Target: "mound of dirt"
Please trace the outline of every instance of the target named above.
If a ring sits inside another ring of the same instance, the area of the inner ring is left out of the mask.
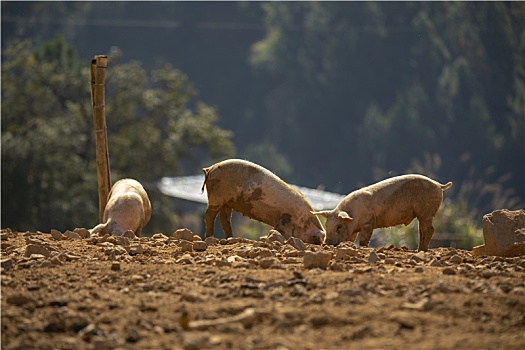
[[[358,248],[346,243],[336,247],[311,245],[295,240],[285,241],[275,233],[259,242],[240,238],[202,240],[190,235],[183,239],[157,234],[150,238],[108,237],[89,237],[84,231],[43,233],[15,232],[6,229],[1,232],[1,297],[2,349],[299,349],[352,348],[427,349],[490,348],[521,349],[525,348],[525,258],[477,257],[467,251],[450,248],[438,248],[419,253],[398,247]]]

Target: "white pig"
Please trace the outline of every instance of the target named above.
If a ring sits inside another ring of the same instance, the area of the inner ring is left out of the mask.
[[[232,237],[231,219],[233,209],[243,215],[270,225],[282,234],[285,238],[296,237],[308,243],[323,244],[325,235],[321,221],[310,211],[314,210],[303,194],[286,183],[274,174],[261,166],[244,160],[230,159],[215,164],[203,169],[205,176],[202,191],[206,185],[208,197],[208,206],[205,214],[206,232],[206,237],[213,236],[215,220],[220,211],[220,221],[226,237]]]
[[[103,223],[98,225],[91,230],[92,235],[102,232],[104,234],[124,235],[128,231],[132,231],[136,236],[140,236],[142,229],[149,221],[151,217],[151,204],[147,194],[142,185],[134,179],[126,178],[118,181],[113,185],[108,196],[108,201],[103,214]]]
[[[353,192],[341,200],[334,210],[328,211],[313,212],[314,214],[323,216],[327,218],[326,224],[327,244],[336,245],[341,242],[349,240],[353,242],[356,238],[358,232],[361,232],[360,241],[360,246],[368,246],[374,229],[399,225],[401,224],[408,225],[414,218],[418,218],[419,236],[418,250],[427,250],[434,231],[432,221],[443,200],[443,191],[451,187],[452,182],[442,185],[431,179],[421,175],[412,174],[394,177],[360,189]]]

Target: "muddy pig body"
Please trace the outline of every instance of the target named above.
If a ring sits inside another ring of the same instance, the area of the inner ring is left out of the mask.
[[[205,174],[203,189],[205,185],[208,193],[208,205],[205,216],[206,230],[206,237],[213,236],[216,216],[220,213],[220,221],[226,237],[232,237],[231,221],[232,209],[243,215],[270,225],[281,233],[286,238],[294,236],[308,243],[320,244],[324,242],[325,234],[322,224],[316,216],[311,213],[312,207],[303,195],[297,190],[290,186],[270,171],[256,164],[244,160],[230,159],[215,164],[203,170]]]
[[[104,211],[103,222],[91,230],[92,235],[100,232],[104,234],[124,235],[128,231],[132,231],[136,236],[140,236],[142,229],[149,221],[151,217],[151,204],[147,194],[142,185],[137,180],[126,178],[118,181],[114,184],[108,196],[108,201]]]
[[[317,214],[326,217],[327,244],[336,245],[341,242],[349,240],[353,242],[360,231],[360,246],[368,246],[374,228],[390,227],[402,224],[408,225],[414,218],[418,218],[419,240],[418,250],[427,250],[434,231],[432,221],[443,200],[443,191],[451,187],[452,182],[443,185],[425,176],[413,174],[390,178],[352,192],[347,196],[331,211],[314,212]]]

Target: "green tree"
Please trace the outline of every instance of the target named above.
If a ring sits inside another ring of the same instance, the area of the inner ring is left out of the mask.
[[[11,42],[3,52],[2,69],[2,226],[20,230],[70,229],[76,227],[93,227],[97,222],[97,187],[94,143],[89,85],[89,59],[82,63],[73,47],[62,38],[58,37],[37,48],[28,40]],[[113,182],[122,177],[132,177],[143,183],[152,201],[153,217],[147,231],[161,230],[168,232],[174,228],[176,217],[171,213],[168,199],[159,193],[154,184],[163,176],[197,172],[202,165],[234,154],[231,133],[216,126],[218,115],[214,109],[198,99],[194,88],[183,73],[167,64],[161,64],[150,70],[144,69],[138,61],[123,62],[122,54],[117,48],[110,51],[106,84],[107,88],[106,107],[110,161]]]
[[[454,181],[459,189],[462,182],[474,180],[513,188],[520,200],[516,201],[514,196],[504,203],[490,199],[463,198],[483,212],[494,211],[493,202],[516,208],[522,203],[525,189],[525,159],[523,118],[525,42],[524,3],[503,3],[360,3],[286,2],[282,3],[264,3],[266,36],[252,46],[251,63],[256,70],[265,72],[274,79],[263,94],[270,103],[261,112],[280,132],[269,137],[293,164],[293,168],[301,183],[325,183],[328,189],[346,192],[379,179],[374,174],[399,174],[405,172],[414,161],[422,160],[426,154],[439,154],[443,161],[437,177]],[[319,159],[319,170],[311,166],[311,159]]]

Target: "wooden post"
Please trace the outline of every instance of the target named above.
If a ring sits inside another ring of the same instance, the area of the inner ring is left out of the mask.
[[[107,63],[107,56],[102,55],[98,55],[91,61],[91,92],[93,115],[95,136],[96,148],[96,156],[99,200],[99,220],[101,224],[103,220],[103,214],[106,206],[111,185],[108,147],[107,140],[107,131],[105,113],[105,79]]]

